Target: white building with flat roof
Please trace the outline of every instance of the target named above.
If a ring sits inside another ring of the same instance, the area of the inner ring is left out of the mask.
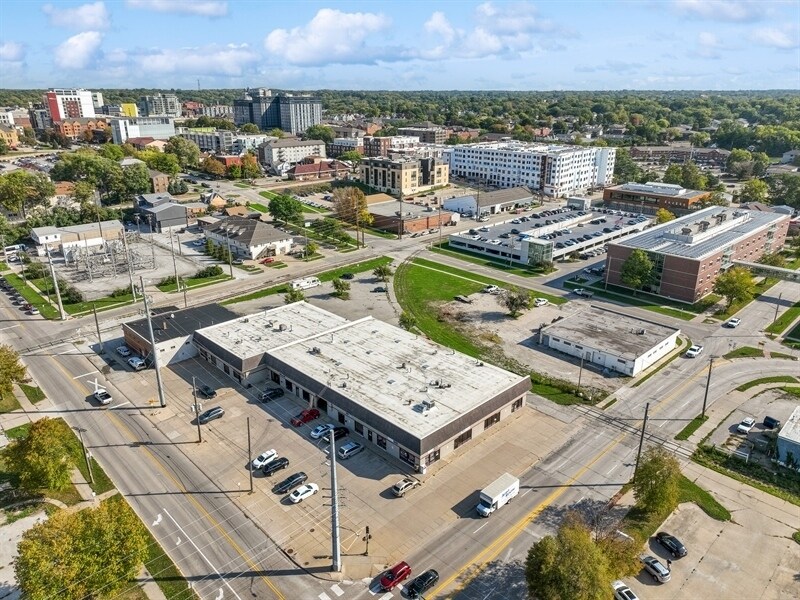
[[[505,140],[505,141],[455,145],[449,154],[451,175],[484,184],[502,188],[525,186],[549,196],[565,196],[583,192],[594,187],[610,185],[613,181],[616,148],[551,145]]]

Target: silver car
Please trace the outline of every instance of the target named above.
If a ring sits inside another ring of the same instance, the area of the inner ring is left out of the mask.
[[[656,582],[665,583],[671,580],[671,576],[670,571],[654,556],[647,555],[639,558],[644,568],[653,578]]]

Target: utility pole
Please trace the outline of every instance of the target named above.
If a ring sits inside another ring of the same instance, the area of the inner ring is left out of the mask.
[[[438,245],[441,249],[442,239],[442,214],[441,216],[442,208],[442,201],[441,199],[439,204],[438,211],[438,217],[439,237],[439,241]]]
[[[174,273],[176,284],[176,289],[179,290],[180,288],[180,283],[178,277],[177,269],[176,260],[174,252],[174,246],[173,241],[172,228],[170,228],[170,246],[172,258]]]
[[[364,556],[368,556],[369,545],[369,541],[371,537],[370,533],[370,529],[368,525],[365,528],[365,537],[364,537],[366,544],[365,553],[364,551]]]
[[[232,255],[230,245],[229,233],[226,229],[226,239],[228,259],[229,270],[231,279],[235,278],[234,277],[232,267]],[[173,258],[174,260],[174,253]]]
[[[640,459],[643,447],[644,437],[648,418],[649,404],[647,402],[645,409],[645,413],[641,431],[640,439],[637,454],[635,469],[633,479],[635,481],[639,466]]]
[[[336,460],[336,447],[332,432],[330,436],[331,441],[330,446],[331,484],[331,497],[332,503],[331,507],[332,533],[332,572],[341,572],[341,561],[340,550],[339,527],[338,499]]]
[[[99,352],[103,354],[104,348],[100,330],[99,325],[96,308],[96,303],[93,303],[93,313],[98,337],[99,345]]]
[[[196,416],[197,429],[198,435],[198,443],[202,443],[202,437],[200,423],[199,419],[200,417],[199,409],[197,400],[196,383],[196,379],[193,375],[192,380],[192,387],[194,403],[194,407]],[[249,417],[248,419],[248,443],[249,441]]]
[[[713,364],[714,357],[710,357],[709,366],[706,385],[704,393],[703,403],[701,415],[701,419],[705,419],[705,414],[709,389]]]
[[[151,316],[143,281],[143,277],[140,276],[140,283],[144,306],[148,327],[149,339],[153,357],[153,364],[156,375],[157,388],[161,407],[166,407],[166,403],[160,369],[159,353],[156,346]]]
[[[133,301],[135,303],[137,299],[136,296],[136,292],[133,280],[133,271],[132,256],[128,247],[127,242],[127,231],[123,231],[123,244],[125,252],[126,258],[127,267]]]
[[[178,281],[179,285],[179,288],[182,289],[184,302],[184,308],[188,308],[187,291],[187,287],[188,287],[185,281],[181,280]]]
[[[404,202],[402,191],[401,189],[399,194],[400,206],[400,214],[398,228],[399,229],[398,234],[398,240],[402,240],[404,228],[403,224],[404,208],[403,204]]]
[[[79,428],[75,428],[78,433],[82,449],[83,454],[86,464],[91,484],[94,484],[93,472],[87,451],[85,446],[84,441],[82,434],[85,429]]]
[[[782,296],[782,293],[779,293],[778,300],[777,298],[775,309],[775,313],[773,321],[776,321],[778,317],[778,313]]]
[[[247,420],[247,434],[248,448],[249,474],[249,493],[253,493],[253,473],[251,441],[250,418],[248,415]]]
[[[48,249],[47,253],[48,259],[51,275],[53,282],[60,314],[60,318],[62,321],[66,320],[66,317],[61,298],[60,291],[54,268],[50,254]]]

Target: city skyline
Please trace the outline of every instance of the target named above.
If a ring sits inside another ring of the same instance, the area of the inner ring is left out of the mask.
[[[129,0],[81,2],[36,3],[8,0],[0,3],[0,88],[84,87],[89,88],[197,88],[235,88],[266,86],[286,89],[505,90],[691,90],[800,89],[800,1],[767,2],[682,0],[627,2],[425,2],[374,4],[355,2],[256,3],[239,1]]]

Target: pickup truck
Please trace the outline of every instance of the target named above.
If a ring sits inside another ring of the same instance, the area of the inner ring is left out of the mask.
[[[583,288],[578,288],[573,291],[576,295],[588,298],[592,298],[594,294],[594,292],[587,290]]]

